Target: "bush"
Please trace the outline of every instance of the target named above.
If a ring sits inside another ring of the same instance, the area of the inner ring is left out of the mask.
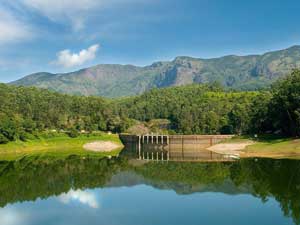
[[[48,139],[52,138],[61,137],[66,137],[67,135],[63,133],[50,131],[49,130],[47,131],[41,131],[33,134],[38,138]]]
[[[75,138],[79,136],[79,132],[75,129],[71,129],[68,133],[68,136],[72,138]]]
[[[20,132],[19,137],[20,140],[23,141],[32,140],[37,138],[32,134],[25,132]]]
[[[227,125],[223,126],[220,130],[220,133],[226,135],[235,133],[232,131],[234,130],[232,125]]]
[[[4,135],[0,133],[0,144],[5,144],[9,142],[9,141]]]

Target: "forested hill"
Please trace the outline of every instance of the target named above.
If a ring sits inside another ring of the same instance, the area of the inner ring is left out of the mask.
[[[165,128],[168,132],[186,134],[247,134],[273,132],[280,132],[285,135],[300,136],[300,71],[296,70],[283,79],[275,83],[270,91],[256,91],[248,92],[226,91],[215,85],[201,85],[197,84],[180,87],[172,87],[161,89],[154,89],[139,96],[111,100],[98,97],[73,96],[31,87],[18,87],[0,84],[0,144],[19,139],[23,140],[38,137],[40,132],[55,130],[61,130],[72,135],[82,130],[91,131],[100,131],[127,132],[128,128],[138,125],[147,123],[152,120],[161,119],[169,121],[170,127]]]
[[[110,97],[128,96],[142,93],[153,88],[160,88],[172,86],[178,86],[196,83],[206,83],[217,82],[226,87],[241,90],[255,90],[269,85],[278,78],[283,76],[288,73],[294,68],[300,68],[300,46],[294,46],[284,50],[271,52],[261,55],[237,56],[232,55],[219,58],[209,59],[202,59],[187,57],[178,57],[174,60],[169,62],[158,62],[146,67],[139,67],[131,65],[99,65],[74,72],[63,74],[52,74],[43,72],[30,75],[11,83],[15,85],[34,86],[53,90],[64,93],[80,95],[94,95]]]

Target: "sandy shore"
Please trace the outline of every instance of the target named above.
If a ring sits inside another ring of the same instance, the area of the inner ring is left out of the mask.
[[[83,144],[83,148],[90,151],[99,152],[110,152],[123,146],[120,146],[122,145],[109,141],[97,141],[89,143],[88,143],[84,145]]]
[[[256,143],[252,141],[244,141],[246,142],[236,143],[223,143],[214,145],[208,148],[207,149],[214,152],[221,154],[232,155],[238,155],[243,154],[242,150],[243,150],[248,146]]]

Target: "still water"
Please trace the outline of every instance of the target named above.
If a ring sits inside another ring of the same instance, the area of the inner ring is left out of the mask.
[[[271,225],[300,224],[300,161],[286,160],[249,159],[232,162],[160,162],[151,161],[146,163],[125,156],[109,159],[71,156],[64,160],[37,158],[27,158],[14,162],[0,162],[0,225],[77,225],[81,224],[100,225],[121,225],[184,224],[205,224],[252,225],[256,224]]]

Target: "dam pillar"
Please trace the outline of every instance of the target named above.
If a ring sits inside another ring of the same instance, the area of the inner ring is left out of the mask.
[[[138,136],[138,149],[139,159],[141,159],[141,136]]]
[[[184,158],[184,137],[185,136],[181,135],[181,139],[182,149],[182,158]]]

